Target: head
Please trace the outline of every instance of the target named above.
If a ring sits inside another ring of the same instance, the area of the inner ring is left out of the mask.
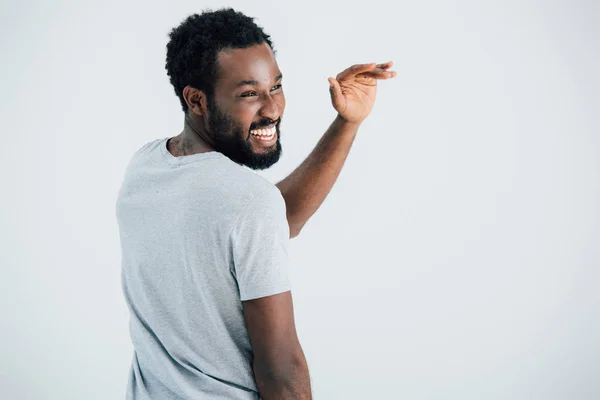
[[[271,38],[251,18],[231,9],[223,9],[190,16],[171,32],[167,50],[166,68],[189,124],[199,129],[206,136],[214,150],[219,151],[234,161],[255,169],[265,169],[279,160],[282,150],[280,142],[280,124],[285,105],[285,99],[282,87],[282,75],[275,59]]]

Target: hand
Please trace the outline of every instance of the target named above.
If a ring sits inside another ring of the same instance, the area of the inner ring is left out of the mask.
[[[330,92],[333,106],[338,113],[344,120],[354,123],[360,123],[368,116],[372,109],[376,95],[377,81],[381,79],[388,79],[396,76],[396,71],[387,71],[393,64],[391,61],[383,64],[361,64],[350,67],[337,75],[336,79],[330,77],[328,80],[330,84]]]

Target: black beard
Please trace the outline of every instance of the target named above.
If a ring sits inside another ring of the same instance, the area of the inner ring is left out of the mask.
[[[246,166],[255,170],[262,170],[268,168],[274,164],[280,159],[282,151],[279,128],[280,120],[276,123],[277,135],[276,147],[272,150],[269,150],[263,154],[259,154],[255,153],[250,142],[249,132],[245,132],[234,120],[220,110],[213,101],[209,101],[209,120],[208,118],[209,131],[213,140],[213,144],[214,150],[223,154],[235,162]],[[250,128],[255,129],[268,125],[270,121],[263,121]]]

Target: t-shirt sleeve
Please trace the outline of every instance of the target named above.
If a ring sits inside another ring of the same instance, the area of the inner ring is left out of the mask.
[[[272,186],[257,194],[245,207],[235,224],[231,232],[231,238],[234,273],[238,283],[241,301],[244,301],[276,294],[291,290],[291,286],[288,274],[288,257],[289,227],[286,216],[286,209],[284,199],[276,186]]]

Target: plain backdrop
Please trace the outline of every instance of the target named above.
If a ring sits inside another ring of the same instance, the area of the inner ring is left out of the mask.
[[[0,11],[0,70],[1,164],[0,253],[1,273],[0,399],[123,399],[132,351],[128,330],[128,313],[120,287],[120,249],[114,204],[126,165],[134,151],[150,140],[179,134],[184,117],[164,69],[167,33],[190,14],[229,5],[252,16],[273,36],[288,102],[282,127],[282,161],[262,174],[274,183],[288,175],[308,154],[335,116],[329,97],[327,78],[356,63],[394,61],[398,78],[380,83],[375,109],[360,130],[344,170],[325,203],[291,245],[291,275],[298,333],[308,361],[315,399],[544,399],[592,400],[600,397],[600,3],[593,1],[391,1],[387,2],[151,1],[3,1]]]

